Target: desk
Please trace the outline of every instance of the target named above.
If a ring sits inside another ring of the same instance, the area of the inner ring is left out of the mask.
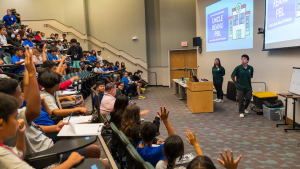
[[[5,64],[1,66],[0,67],[13,67],[17,65],[12,64]]]
[[[288,100],[289,98],[293,99],[293,128],[291,129],[284,129],[285,133],[286,132],[289,130],[300,130],[300,129],[295,129],[296,124],[295,123],[295,111],[296,105],[295,105],[298,98],[300,98],[300,95],[296,95],[291,93],[281,93],[277,95],[281,96],[285,98],[285,123],[283,124],[277,124],[276,127],[278,127],[280,125],[290,125],[286,123],[287,117],[287,106]]]
[[[178,94],[179,92],[180,94],[180,98],[178,99],[182,100],[186,99],[186,93],[185,95],[187,86],[186,83],[186,81],[182,81],[181,79],[173,79],[173,80],[175,83],[175,91],[174,95]]]

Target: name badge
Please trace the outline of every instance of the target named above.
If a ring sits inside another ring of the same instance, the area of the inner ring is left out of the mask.
[[[13,18],[10,19],[13,20]]]
[[[74,58],[77,58],[77,55],[74,55]]]

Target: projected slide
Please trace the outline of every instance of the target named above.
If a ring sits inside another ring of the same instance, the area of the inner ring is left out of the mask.
[[[223,0],[210,6],[206,7],[206,52],[227,50],[246,49],[253,48],[253,0]]]
[[[300,46],[300,36],[299,32],[300,24],[300,0],[266,0],[266,7],[265,30],[265,44],[264,49],[282,48],[289,47]]]

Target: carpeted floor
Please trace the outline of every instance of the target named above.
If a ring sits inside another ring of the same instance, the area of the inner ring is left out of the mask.
[[[192,146],[186,141],[185,130],[189,129],[195,132],[202,150],[204,154],[210,157],[213,161],[217,168],[222,168],[216,159],[220,158],[219,152],[225,149],[234,151],[235,157],[241,154],[243,156],[238,169],[251,168],[265,168],[269,169],[282,168],[287,168],[291,169],[300,168],[300,147],[298,147],[300,132],[294,131],[284,132],[283,128],[288,128],[291,126],[281,126],[276,128],[277,121],[270,121],[264,117],[256,114],[255,112],[251,112],[243,118],[239,118],[238,109],[237,105],[232,101],[224,99],[224,103],[214,104],[214,113],[208,113],[192,114],[186,106],[186,100],[178,100],[178,96],[174,95],[174,88],[160,87],[149,87],[143,95],[147,98],[143,100],[134,99],[133,101],[141,107],[141,110],[149,109],[150,113],[142,118],[152,121],[157,114],[156,112],[160,110],[160,106],[165,106],[170,112],[169,117],[169,121],[176,134],[182,138],[185,144],[185,153],[195,152]],[[161,122],[160,131],[160,138],[167,139],[167,132],[165,126]],[[91,107],[90,97],[86,101],[86,107]]]

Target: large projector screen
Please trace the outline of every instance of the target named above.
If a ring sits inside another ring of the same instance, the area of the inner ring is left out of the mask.
[[[295,47],[300,46],[300,35],[299,31],[300,25],[300,0],[266,0],[266,4],[265,25],[265,37],[264,50],[283,48]]]
[[[206,8],[206,52],[227,50],[246,49],[253,48],[253,0],[221,0],[221,1],[207,7]]]

